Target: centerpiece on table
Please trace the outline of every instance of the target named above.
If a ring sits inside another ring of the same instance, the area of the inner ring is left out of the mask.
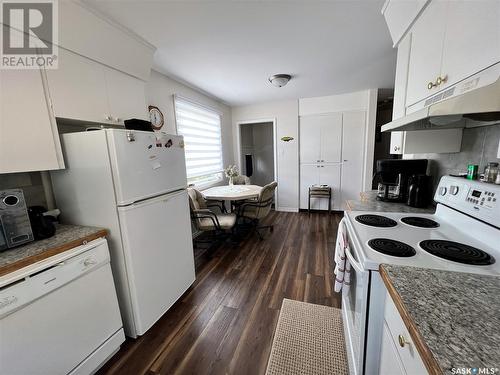
[[[237,167],[235,166],[237,165],[229,165],[228,167],[224,169],[225,176],[229,179],[229,185],[233,185],[234,183],[234,178],[240,175]]]

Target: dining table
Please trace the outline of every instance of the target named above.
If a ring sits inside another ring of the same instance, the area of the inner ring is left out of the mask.
[[[202,191],[201,192],[205,199],[210,200],[227,201],[231,202],[257,198],[262,190],[262,187],[257,185],[224,185],[220,186],[215,186]],[[230,203],[230,207],[232,206]]]

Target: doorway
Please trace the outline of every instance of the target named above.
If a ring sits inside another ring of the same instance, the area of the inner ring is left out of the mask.
[[[262,120],[264,121],[246,122],[242,122],[238,123],[238,164],[241,174],[248,176],[252,184],[256,185],[263,186],[277,179],[276,172],[275,137],[275,120]]]

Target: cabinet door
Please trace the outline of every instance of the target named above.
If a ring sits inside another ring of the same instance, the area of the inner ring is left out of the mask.
[[[395,120],[404,117],[406,113],[406,96],[408,79],[408,75],[411,41],[411,32],[402,40],[398,47],[397,54],[397,62],[395,78],[393,109],[392,120]]]
[[[455,1],[450,3],[447,14],[446,31],[443,48],[443,56],[441,72],[442,77],[448,76],[447,82],[438,89],[442,89],[454,84],[500,61],[500,0],[479,0],[477,1]]]
[[[320,165],[312,164],[301,164],[300,169],[300,209],[308,209],[308,189],[313,185],[319,184],[320,181],[319,176]],[[320,209],[320,200],[312,198],[311,201],[311,209]]]
[[[366,116],[365,112],[345,112],[343,118],[343,138],[342,142],[343,146],[342,159],[342,202],[349,200],[359,200],[359,193],[363,191],[364,150],[366,149],[365,144],[365,128]]]
[[[112,121],[116,123],[123,124],[123,120],[134,118],[147,120],[148,119],[145,95],[145,83],[138,79],[116,70],[109,68],[105,68],[105,72],[108,100]]]
[[[394,343],[392,339],[391,333],[387,326],[387,325],[384,321],[383,328],[382,339],[380,351],[380,361],[379,374],[405,375],[406,373],[403,366]]]
[[[406,133],[407,132],[401,131],[394,131],[396,132],[391,132],[390,151],[389,149],[390,154],[395,154],[400,155],[404,153],[404,141]]]
[[[0,70],[0,173],[7,173],[28,171],[49,170],[64,168],[59,138],[55,119],[46,90],[44,70]]]
[[[320,162],[320,147],[321,127],[324,121],[323,116],[309,116],[300,118],[300,163],[313,163]]]
[[[320,158],[321,162],[331,163],[340,162],[341,158],[342,146],[341,142],[342,136],[342,113],[335,113],[322,117],[320,136]]]
[[[429,82],[435,82],[439,76],[441,71],[442,50],[446,24],[446,13],[448,5],[445,0],[434,0],[429,4],[415,24],[412,30],[411,50],[409,66],[406,106],[407,107],[437,92],[438,88],[434,87],[430,89],[428,87]]]
[[[331,206],[332,210],[340,210],[341,208],[342,197],[341,192],[341,170],[342,166],[339,162],[338,164],[322,164],[319,169],[320,173],[319,179],[321,184],[329,185],[332,189],[332,199]],[[328,210],[328,203],[327,199],[321,199],[320,203],[320,209],[324,210]]]
[[[407,1],[390,0],[383,12],[394,45],[397,45],[401,38],[406,32],[421,10],[429,0],[413,0]]]
[[[99,64],[61,48],[59,48],[59,56],[58,69],[48,71],[47,74],[50,94],[53,104],[56,117],[103,123],[109,122],[107,118],[109,114],[107,101],[103,67]]]

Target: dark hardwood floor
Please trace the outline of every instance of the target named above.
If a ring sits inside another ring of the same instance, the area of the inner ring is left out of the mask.
[[[181,298],[147,333],[136,340],[128,339],[117,354],[100,370],[99,374],[264,374],[282,301],[286,298],[331,306],[340,307],[340,296],[333,292],[333,257],[337,226],[341,218],[340,214],[314,213],[281,213],[272,212],[265,222],[275,222],[274,233],[267,232],[261,242],[256,235],[249,235],[237,245],[225,243],[200,255],[197,260],[197,277],[195,282]]]

